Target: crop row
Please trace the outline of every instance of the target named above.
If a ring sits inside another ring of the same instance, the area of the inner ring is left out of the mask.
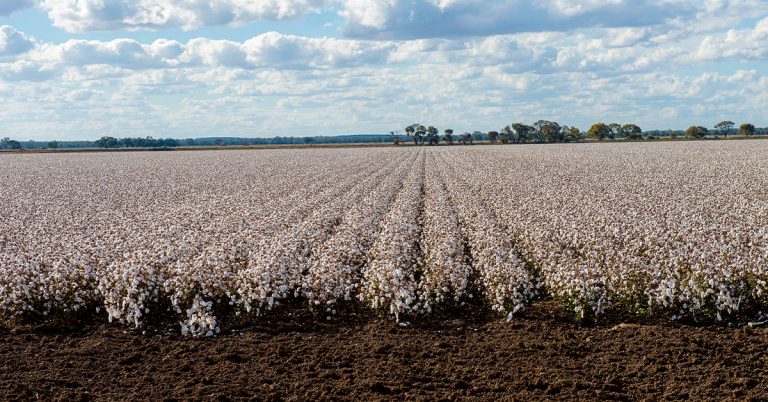
[[[768,299],[768,167],[764,157],[768,144],[761,141],[721,143],[601,144],[566,147],[558,145],[506,148],[360,149],[58,155],[9,155],[0,159],[0,168],[8,174],[0,189],[0,316],[5,322],[96,313],[132,326],[173,317],[186,335],[213,335],[220,329],[220,318],[238,314],[255,319],[290,300],[301,300],[313,311],[331,318],[343,304],[362,304],[400,320],[480,302],[510,319],[541,297],[556,297],[578,318],[600,315],[610,306],[638,314],[695,319],[724,319],[740,312],[765,309]]]

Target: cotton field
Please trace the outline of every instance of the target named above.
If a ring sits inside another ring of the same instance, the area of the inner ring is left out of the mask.
[[[171,316],[185,335],[215,335],[226,317],[257,321],[267,312],[278,314],[287,301],[297,301],[323,319],[337,319],[342,305],[365,306],[397,320],[417,320],[443,307],[460,308],[468,303],[483,303],[510,321],[537,301],[554,297],[577,319],[601,316],[609,306],[635,314],[697,320],[725,320],[741,312],[756,312],[768,308],[768,141],[722,141],[642,144],[629,143],[345,149],[0,155],[0,317],[6,323],[95,314],[136,328]]]

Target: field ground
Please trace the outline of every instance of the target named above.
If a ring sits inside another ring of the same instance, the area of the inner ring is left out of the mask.
[[[7,155],[0,158],[0,169],[5,176],[0,193],[0,400],[236,400],[415,399],[728,400],[768,400],[768,328],[749,328],[745,322],[764,318],[768,305],[768,141],[701,141],[686,143],[609,144],[284,150]]]
[[[390,320],[353,314],[341,323],[325,324],[304,316],[268,321],[237,334],[205,339],[145,335],[104,324],[69,330],[53,326],[0,330],[0,360],[8,363],[0,365],[0,400],[234,400],[250,398],[261,400],[385,399],[396,400],[463,398],[481,400],[504,398],[527,400],[549,399],[674,400],[761,400],[768,394],[768,355],[768,329],[751,329],[743,325],[698,327],[661,321],[637,324],[613,316],[596,326],[582,327],[561,316],[563,310],[552,303],[539,303],[512,324],[479,313],[403,328]]]

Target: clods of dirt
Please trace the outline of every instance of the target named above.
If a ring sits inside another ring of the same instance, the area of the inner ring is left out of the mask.
[[[128,331],[121,327],[102,324],[82,329],[53,331],[30,328],[0,331],[0,399],[5,400],[269,400],[401,400],[448,399],[493,400],[504,398],[527,400],[553,399],[610,400],[662,399],[761,400],[768,398],[768,330],[761,328],[685,325],[662,322],[655,323],[611,322],[587,327],[563,320],[545,304],[512,323],[494,319],[453,318],[404,327],[385,319],[370,317],[344,322],[307,324],[266,322],[260,326],[240,329],[215,338],[195,339]]]

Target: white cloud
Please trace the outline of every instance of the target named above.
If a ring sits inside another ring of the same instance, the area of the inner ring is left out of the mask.
[[[12,26],[4,25],[0,27],[0,61],[5,59],[23,54],[32,49],[36,44],[34,40],[23,33],[18,31]]]
[[[142,0],[44,0],[41,7],[47,11],[54,25],[70,32],[76,32],[96,30],[155,29],[177,27],[188,29],[211,25],[242,24],[257,20],[279,20],[293,18],[303,14],[319,10],[324,4],[325,0]]]
[[[346,33],[354,37],[377,38],[399,38],[458,37],[470,35],[487,35],[524,32],[557,31],[596,26],[613,27],[627,27],[657,25],[678,17],[690,17],[702,6],[695,0],[592,0],[588,1],[554,0],[527,1],[521,0],[498,0],[494,1],[478,0],[346,0],[341,14],[348,22]]]
[[[11,63],[0,63],[0,79],[8,81],[46,81],[52,79],[57,75],[57,71],[52,66],[36,62],[25,60],[21,60]]]
[[[768,59],[768,18],[764,18],[756,23],[754,29],[745,29],[739,30],[731,29],[726,32],[707,36],[702,40],[694,56],[700,60],[714,60],[726,58],[757,59],[763,60]]]

